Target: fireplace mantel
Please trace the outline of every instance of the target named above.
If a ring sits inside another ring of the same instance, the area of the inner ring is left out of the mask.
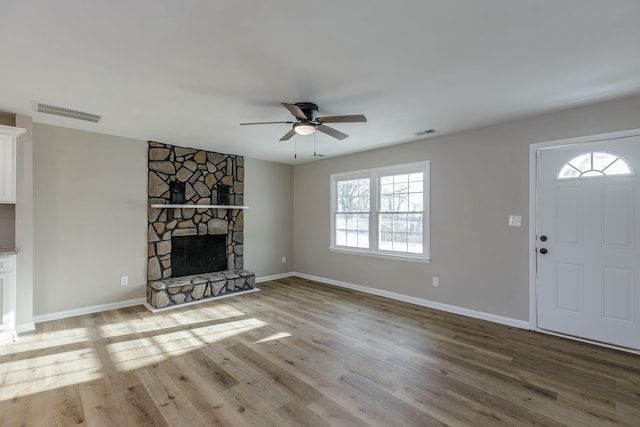
[[[250,208],[248,206],[236,205],[207,205],[201,204],[203,205],[191,204],[171,204],[165,203],[163,204],[150,204],[151,208],[157,208],[162,209],[169,208],[192,209],[239,209],[241,210]]]

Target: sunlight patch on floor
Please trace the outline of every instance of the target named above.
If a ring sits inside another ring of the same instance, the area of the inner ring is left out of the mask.
[[[226,305],[207,310],[204,314],[182,313],[176,312],[142,318],[128,319],[108,324],[99,324],[97,319],[88,320],[92,324],[87,327],[65,327],[65,320],[46,324],[47,330],[39,330],[9,345],[0,347],[0,401],[100,379],[109,371],[127,372],[142,368],[249,331],[265,327],[267,323],[256,318],[247,318],[245,313]]]
[[[253,342],[253,344],[262,343],[274,340],[290,337],[293,336],[289,333],[284,332],[281,332],[274,334]]]
[[[185,328],[177,331],[113,343],[106,345],[107,351],[114,365],[118,371],[126,371],[138,369],[173,357],[181,355],[202,347],[243,333],[252,330],[263,327],[268,324],[258,319],[251,318],[214,325],[203,326],[196,328],[190,328],[184,324]]]
[[[28,358],[13,362],[2,378],[2,387],[0,387],[0,400],[4,400],[41,392],[51,389],[95,380],[103,377],[103,365],[91,347],[76,350],[64,351],[52,354]]]

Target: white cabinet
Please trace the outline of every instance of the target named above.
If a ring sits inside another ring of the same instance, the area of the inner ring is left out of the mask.
[[[16,197],[16,137],[26,132],[25,129],[8,126],[0,125],[0,203],[15,203]]]
[[[15,340],[15,309],[16,305],[15,300],[15,255],[0,255],[0,343],[9,342]]]

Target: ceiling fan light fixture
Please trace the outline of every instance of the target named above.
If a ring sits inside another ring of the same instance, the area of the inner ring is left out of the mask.
[[[295,132],[298,134],[303,135],[309,135],[313,134],[316,130],[316,129],[315,125],[305,122],[301,122],[303,123],[295,123],[293,127]]]

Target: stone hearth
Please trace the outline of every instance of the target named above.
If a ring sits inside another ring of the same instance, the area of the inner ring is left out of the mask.
[[[154,281],[150,282],[147,288],[147,301],[153,308],[163,308],[173,305],[191,302],[209,298],[224,296],[236,292],[251,290],[255,288],[255,277],[254,273],[244,270],[229,271],[180,277]]]
[[[244,269],[243,246],[244,237],[243,232],[244,217],[243,210],[228,208],[195,207],[199,205],[216,205],[221,198],[230,205],[244,205],[244,157],[169,145],[150,141],[148,145],[148,255],[147,278],[148,284],[147,301],[151,306],[158,308],[254,288],[256,276]],[[172,236],[200,236],[205,235],[226,235],[226,267],[223,272],[209,272],[192,276],[174,277],[171,264]],[[180,204],[193,205],[193,208],[177,208],[170,205],[171,196],[170,187],[172,182],[184,185],[184,200]],[[152,208],[151,204],[167,204],[162,208]],[[227,282],[222,286],[220,277],[225,277]],[[222,194],[218,197],[219,190]]]

